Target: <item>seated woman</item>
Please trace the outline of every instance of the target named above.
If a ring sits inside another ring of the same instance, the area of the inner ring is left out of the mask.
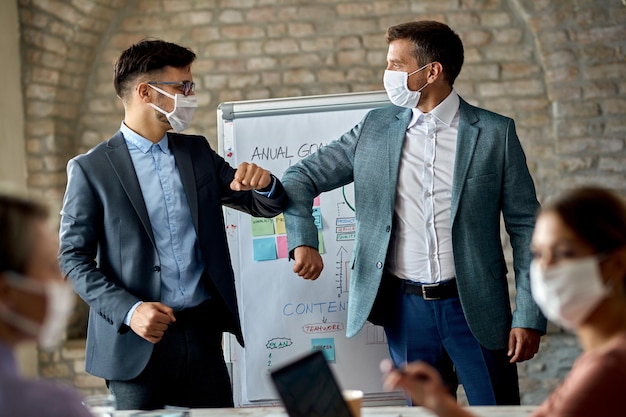
[[[571,417],[576,416],[613,417],[623,413],[623,395],[626,378],[626,206],[617,196],[603,189],[590,187],[568,192],[546,206],[538,216],[531,245],[534,258],[530,271],[532,296],[549,320],[575,331],[584,352],[576,361],[570,373],[560,385],[530,417]],[[441,417],[467,417],[473,415],[460,407],[444,386],[438,373],[425,363],[417,362],[400,369],[392,369],[389,362],[383,361],[380,368],[387,373],[384,386],[389,390],[400,388],[410,395],[414,402],[431,410]]]
[[[75,298],[72,288],[63,279],[57,260],[58,240],[47,221],[48,211],[45,205],[0,189],[0,416],[77,417],[93,416],[82,403],[78,394],[68,387],[58,385],[48,381],[26,380],[18,374],[13,348],[20,343],[31,340],[37,340],[42,348],[51,348],[60,342]]]

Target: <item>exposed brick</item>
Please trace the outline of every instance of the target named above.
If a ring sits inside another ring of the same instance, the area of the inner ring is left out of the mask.
[[[502,71],[500,71],[502,79],[508,79],[531,78],[537,78],[541,76],[541,68],[535,63],[524,63],[514,62],[512,63],[502,63],[500,66]]]
[[[298,44],[295,40],[291,39],[285,39],[283,40],[274,40],[268,41],[264,43],[263,48],[264,52],[271,54],[281,54],[294,53],[299,51]]]
[[[288,34],[297,38],[300,37],[310,36],[315,34],[315,28],[313,24],[308,22],[303,23],[291,23],[287,25]]]
[[[592,167],[593,162],[593,158],[589,157],[581,157],[579,158],[569,158],[565,160],[561,161],[560,166],[561,169],[568,172],[574,172],[588,169]]]
[[[418,13],[432,13],[438,11],[446,11],[451,8],[447,2],[438,0],[421,0],[411,2],[410,7],[411,12]]]
[[[566,103],[560,102],[556,107],[556,117],[570,117],[574,118],[579,117],[591,117],[596,116],[600,114],[600,107],[598,103],[593,101],[585,101],[583,102],[578,101],[574,102],[570,102]]]
[[[462,10],[463,11],[448,13],[447,16],[447,23],[453,28],[457,30],[478,25],[480,22],[480,18],[478,13],[472,11]]]
[[[500,62],[519,61],[527,62],[532,60],[533,50],[529,45],[512,47],[503,45],[498,45],[494,46],[485,47],[483,52],[486,59],[490,61]]]
[[[625,71],[625,66],[623,62],[618,63],[604,64],[599,64],[585,67],[585,70],[584,70],[586,78],[593,80],[611,78],[615,78],[624,77]]]
[[[323,37],[319,38],[316,38],[312,40],[301,40],[300,43],[303,52],[325,51],[332,50],[335,42],[333,38],[327,37]]]
[[[606,171],[626,173],[626,157],[619,157],[615,158],[611,157],[600,157],[598,164],[598,170],[602,171]]]
[[[272,22],[276,19],[275,14],[275,9],[272,7],[255,7],[250,10],[245,12],[245,20],[251,22]]]
[[[186,12],[178,14],[173,14],[171,22],[174,26],[195,26],[208,25],[212,23],[213,17],[213,13],[210,11],[199,11],[194,11]]]
[[[305,69],[297,69],[293,70],[285,71],[283,75],[283,81],[286,85],[293,84],[303,84],[315,81],[315,76],[313,72],[309,70]]]
[[[602,101],[602,107],[604,114],[611,115],[626,115],[626,98],[609,98]]]
[[[342,17],[349,16],[356,16],[371,15],[374,7],[373,5],[362,2],[358,3],[354,2],[352,3],[348,3],[338,4],[336,8],[338,16]]]
[[[356,65],[362,65],[365,60],[365,50],[347,50],[345,51],[341,51],[337,53],[337,63],[341,66],[346,66],[348,67]]]
[[[568,31],[561,29],[544,30],[536,35],[541,47],[544,51],[548,51],[556,49],[561,49],[567,45],[571,42]]]
[[[557,150],[558,154],[566,154],[595,153],[611,153],[623,151],[624,147],[623,140],[613,139],[581,138],[579,139],[566,139],[560,140],[557,144]]]
[[[280,58],[279,63],[280,68],[286,68],[309,67],[313,67],[318,65],[321,63],[318,55],[314,54],[295,54],[286,56]]]
[[[503,29],[494,30],[493,38],[496,43],[513,44],[517,44],[521,41],[523,36],[523,32],[521,28],[507,28]]]
[[[257,74],[251,74],[249,75],[239,75],[236,77],[229,77],[228,87],[235,89],[243,89],[251,87],[257,85],[261,77]]]
[[[278,59],[271,57],[255,57],[248,59],[247,63],[246,68],[251,71],[256,71],[268,69],[272,69],[276,67],[278,62]]]
[[[489,44],[492,38],[491,32],[486,30],[469,30],[460,35],[465,46],[473,46],[478,47],[483,46]]]
[[[510,25],[511,21],[511,14],[504,12],[487,12],[479,14],[482,25],[493,27],[501,27]]]
[[[469,80],[498,80],[500,77],[500,66],[496,64],[485,64],[483,65],[479,65],[467,66],[463,68],[461,73],[463,78]]]
[[[194,2],[190,0],[163,0],[162,5],[164,11],[169,13],[176,12],[192,10],[194,6]],[[154,8],[150,7],[149,9],[143,11],[148,11],[157,12],[159,8]],[[158,7],[160,2],[156,2],[148,0],[147,3],[154,3]]]
[[[623,42],[626,37],[626,25],[623,24],[609,27],[591,28],[587,30],[580,30],[576,32],[575,40],[583,44],[596,43],[600,44],[609,43],[615,41]]]
[[[532,79],[528,80],[514,80],[503,82],[484,82],[478,86],[478,94],[488,97],[508,95],[513,96],[530,96],[543,94],[545,90],[543,81],[539,79]]]

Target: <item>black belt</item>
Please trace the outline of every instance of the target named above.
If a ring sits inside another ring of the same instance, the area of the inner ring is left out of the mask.
[[[420,295],[425,300],[436,300],[457,297],[458,293],[456,282],[456,279],[451,279],[443,282],[431,284],[425,284],[404,280],[402,284],[402,291],[407,294]]]
[[[178,322],[185,322],[191,320],[206,320],[209,313],[211,305],[211,300],[204,302],[197,306],[182,310],[174,311],[174,315]]]

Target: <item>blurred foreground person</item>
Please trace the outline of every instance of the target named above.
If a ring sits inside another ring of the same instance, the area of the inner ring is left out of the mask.
[[[58,242],[55,235],[47,222],[48,211],[45,205],[0,189],[0,416],[76,417],[91,416],[90,412],[82,405],[80,397],[69,388],[46,381],[27,380],[19,376],[13,350],[19,343],[36,339],[42,348],[53,348],[60,342],[74,304],[74,294],[70,286],[63,279],[57,261]]]
[[[531,266],[531,287],[533,297],[547,318],[559,325],[575,331],[584,351],[576,361],[570,373],[561,384],[530,417],[616,416],[623,412],[623,388],[626,383],[626,207],[620,199],[608,191],[598,188],[582,188],[565,194],[544,208],[538,217],[532,240],[531,250],[535,256]],[[439,416],[471,416],[469,412],[459,407],[453,397],[449,395],[436,371],[422,362],[411,363],[401,370],[391,370],[390,363],[382,362],[381,369],[388,374],[384,383],[387,389],[403,388],[415,402],[433,411]]]

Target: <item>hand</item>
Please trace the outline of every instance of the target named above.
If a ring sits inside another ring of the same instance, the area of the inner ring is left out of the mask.
[[[143,302],[137,307],[132,316],[130,322],[130,327],[137,335],[154,344],[161,340],[170,323],[176,322],[172,308],[158,302]]]
[[[400,369],[394,368],[390,359],[385,359],[380,364],[381,371],[385,374],[383,386],[385,390],[390,391],[396,389],[402,389],[410,396],[414,404],[423,406],[438,413],[438,415],[465,415],[463,414],[457,414],[457,409],[456,400],[450,395],[448,390],[443,383],[441,378],[437,370],[424,362],[419,361],[411,363]]]
[[[323,269],[323,261],[317,249],[309,246],[300,246],[295,248],[294,255],[295,264],[294,262],[293,272],[305,279],[310,280],[316,280]]]
[[[509,347],[507,355],[511,357],[510,363],[521,362],[533,358],[538,351],[540,342],[541,333],[537,330],[524,328],[513,328],[510,333],[509,340]]]
[[[269,171],[265,170],[253,163],[251,164],[244,162],[239,165],[233,180],[230,185],[230,188],[235,191],[239,191],[258,190],[267,187],[271,184],[272,179]]]

